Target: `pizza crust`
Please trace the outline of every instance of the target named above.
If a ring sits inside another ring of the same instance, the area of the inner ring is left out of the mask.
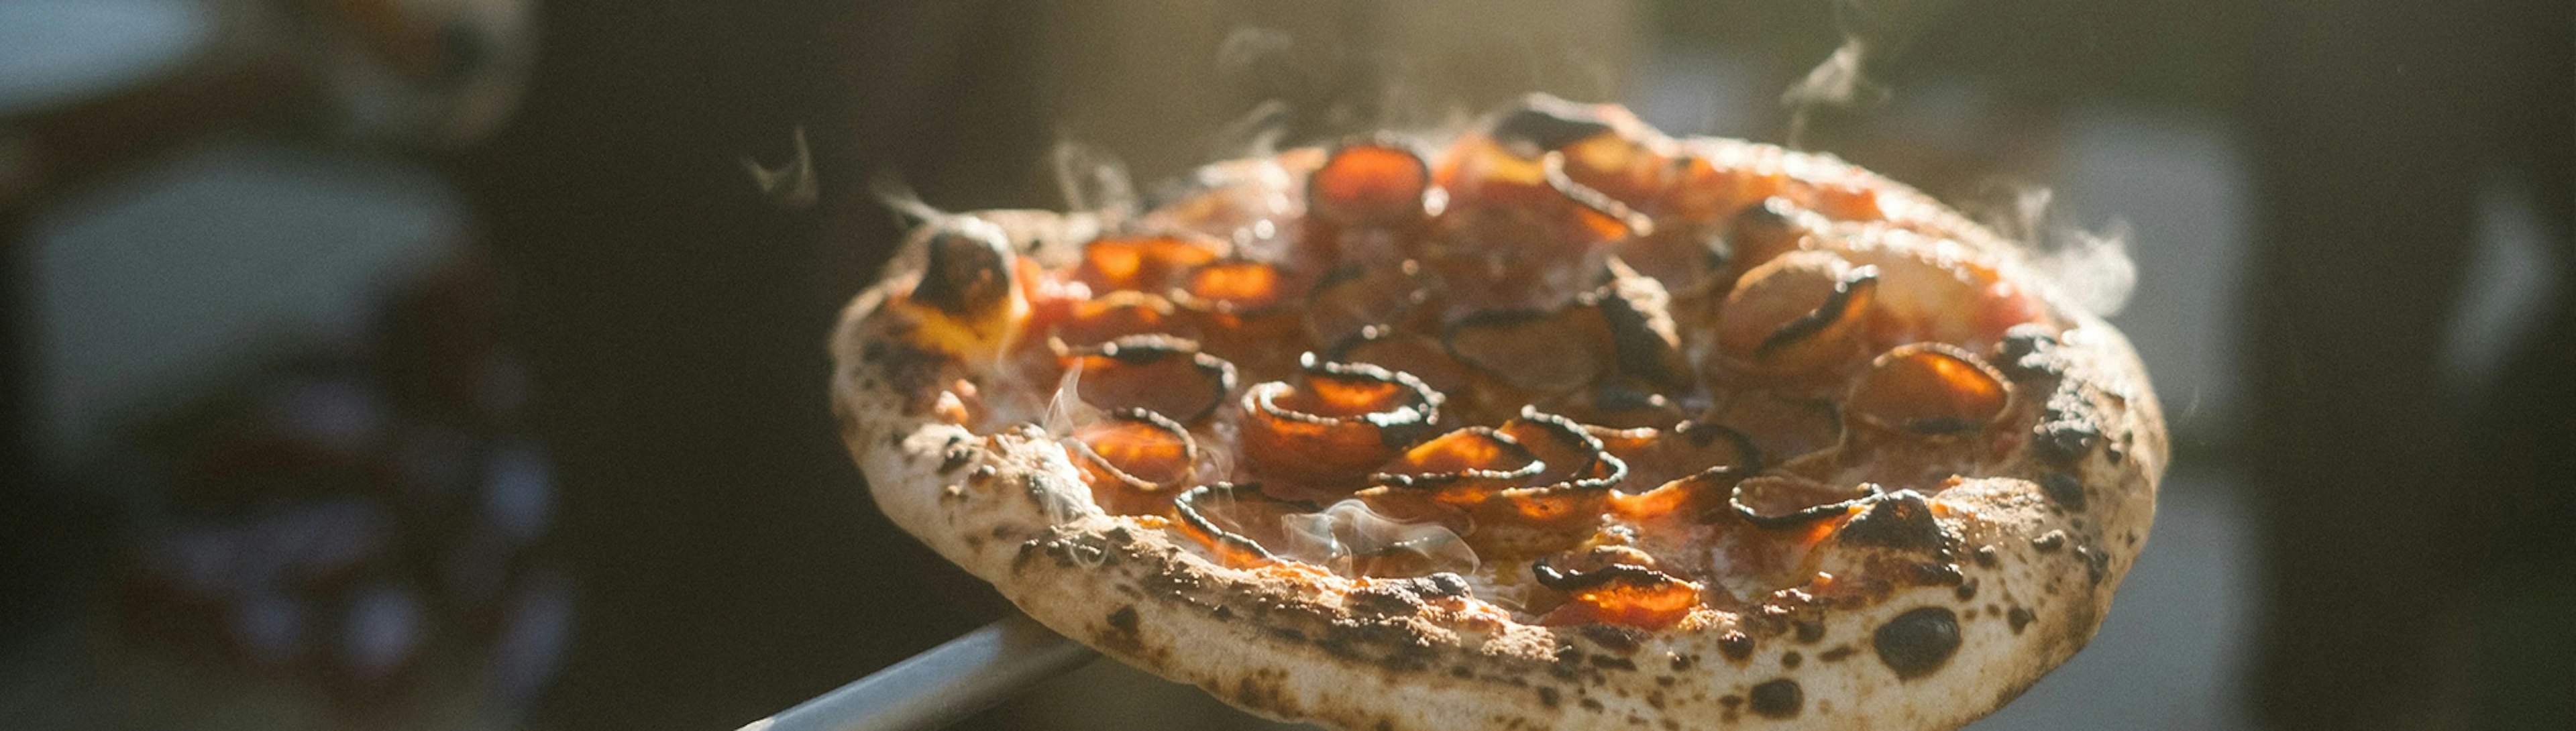
[[[882,305],[912,284],[905,254],[882,284],[853,300],[832,339],[834,409],[878,505],[897,525],[998,589],[1036,620],[1113,656],[1271,718],[1353,729],[1648,728],[1954,728],[1991,713],[2089,641],[2153,523],[2155,485],[2168,461],[2163,422],[2147,379],[2127,341],[2101,320],[2048,296],[2054,318],[2074,326],[2007,365],[2023,398],[2043,399],[2048,413],[2004,471],[2045,477],[1968,479],[1923,500],[1939,530],[1928,542],[1891,507],[1892,541],[1848,527],[1818,548],[1821,570],[1858,576],[1916,566],[1956,566],[1955,574],[1892,589],[1856,606],[1793,606],[1685,629],[1651,632],[1600,625],[1545,627],[1513,622],[1508,614],[1435,579],[1349,579],[1279,568],[1235,569],[1212,562],[1152,520],[1101,513],[1062,446],[1031,425],[981,438],[936,416],[920,396],[961,371],[947,357],[903,345],[903,318]],[[1765,149],[1819,175],[1845,176],[1877,189],[1893,216],[2012,259],[2007,243],[1920,194],[1824,156]],[[1009,211],[990,215],[1022,241],[1080,242],[1066,231],[1094,226],[1078,217]],[[1746,143],[1692,139],[1688,144],[1759,148]]]

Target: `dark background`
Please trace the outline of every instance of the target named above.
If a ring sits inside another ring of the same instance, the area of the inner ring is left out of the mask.
[[[889,527],[870,505],[829,420],[822,335],[901,232],[867,187],[890,176],[946,209],[1062,206],[1045,160],[1060,139],[1093,141],[1151,181],[1228,152],[1226,126],[1264,99],[1286,102],[1281,129],[1294,142],[1387,123],[1421,128],[1531,89],[1652,106],[1656,58],[1719,54],[1752,89],[1721,132],[1779,141],[1789,125],[1773,98],[1840,41],[1825,3],[1519,3],[1466,15],[1456,5],[1394,12],[1370,4],[872,3],[546,2],[520,109],[492,134],[459,146],[364,148],[430,171],[470,213],[470,243],[497,272],[500,336],[523,356],[533,384],[526,428],[550,448],[559,490],[551,543],[579,588],[569,647],[545,693],[497,723],[552,728],[734,728],[998,617],[999,600]],[[2219,481],[2251,523],[2252,619],[2225,717],[2270,728],[2527,728],[2570,722],[2570,456],[2576,449],[2576,297],[2570,297],[2571,100],[2569,7],[2553,2],[1959,3],[1873,7],[1862,35],[1892,52],[1866,70],[1893,93],[1887,104],[1819,111],[1806,142],[1954,197],[1996,176],[2047,184],[2066,129],[2088,109],[2154,109],[2221,128],[2237,152],[2248,243],[2230,278],[2241,357],[2207,367],[2242,385],[2232,413],[2204,418],[2167,388],[2181,462]],[[289,80],[174,108],[127,111],[84,101],[0,118],[70,164],[0,189],[8,389],[0,531],[7,558],[0,641],[15,668],[90,649],[44,639],[106,622],[131,500],[100,496],[91,461],[60,462],[38,445],[36,235],[48,210],[101,194],[217,131],[293,141],[311,133],[307,84]],[[2474,389],[2443,387],[2456,310],[2485,286],[2471,265],[2488,200],[2503,194],[2530,211],[2553,271]],[[1119,703],[1073,688],[978,716],[985,727],[1130,726]],[[811,144],[818,202],[784,201],[753,186],[738,159],[789,160],[800,127]],[[1174,726],[1249,724],[1189,695],[1113,677],[1102,682],[1174,703]],[[1973,89],[1979,112],[1962,117],[1906,110],[1929,89]],[[1952,126],[1966,143],[1920,142],[1911,123]],[[2150,277],[2135,295],[2143,310],[2169,295]],[[89,702],[15,691],[0,703]],[[32,706],[71,727],[119,726]],[[396,714],[341,725],[399,725]]]

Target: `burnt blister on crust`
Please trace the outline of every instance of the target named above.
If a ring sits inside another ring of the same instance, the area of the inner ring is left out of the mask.
[[[1848,521],[1838,535],[1845,544],[1913,551],[1936,551],[1946,546],[1949,540],[1947,533],[1933,516],[1929,503],[1921,494],[1909,489],[1882,495],[1869,502],[1869,507]]]
[[[1945,665],[1958,649],[1961,639],[1956,612],[1944,607],[1921,607],[1902,613],[1879,627],[1873,634],[1872,645],[1881,661],[1901,678],[1912,679],[1931,674]]]
[[[1762,683],[1751,688],[1747,694],[1747,705],[1754,713],[1768,718],[1783,719],[1797,716],[1803,710],[1804,698],[1803,690],[1794,680],[1783,678]]]

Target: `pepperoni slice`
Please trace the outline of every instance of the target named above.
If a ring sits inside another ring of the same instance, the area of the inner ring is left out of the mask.
[[[1441,397],[1417,378],[1371,365],[1331,363],[1309,358],[1296,382],[1265,382],[1249,388],[1243,399],[1242,450],[1252,472],[1265,478],[1312,485],[1356,485],[1373,468],[1388,462],[1427,433],[1438,417]]]
[[[1296,301],[1292,293],[1306,291],[1293,277],[1271,263],[1234,259],[1214,261],[1192,270],[1171,296],[1202,337],[1202,348],[1264,377],[1276,377],[1294,366],[1298,355],[1310,348],[1298,316],[1291,306]]]
[[[1430,491],[1449,504],[1472,505],[1482,501],[1488,494],[1520,486],[1543,471],[1547,465],[1516,439],[1491,427],[1470,427],[1452,431],[1412,447],[1384,466],[1371,479],[1375,482],[1397,488]]]
[[[1143,409],[1185,424],[1200,422],[1207,418],[1235,387],[1236,372],[1229,362],[1198,351],[1192,343],[1165,336],[1147,335],[1123,338],[1106,343],[1091,352],[1071,357],[1073,365],[1082,369],[1076,389],[1082,400],[1105,410]]]
[[[1434,390],[1443,393],[1458,393],[1467,388],[1470,376],[1465,366],[1450,356],[1437,339],[1428,336],[1396,331],[1392,328],[1372,326],[1363,330],[1334,348],[1332,358],[1341,362],[1370,364],[1416,376]]]
[[[1777,376],[1813,375],[1834,372],[1857,357],[1863,344],[1860,325],[1877,284],[1876,269],[1852,266],[1830,252],[1800,251],[1783,255],[1747,273],[1725,299],[1716,334],[1719,347],[1735,370],[1754,375]]]
[[[1701,603],[1700,586],[1648,567],[1622,563],[1581,571],[1561,571],[1542,561],[1533,564],[1533,573],[1540,586],[1569,593],[1569,600],[1540,618],[1539,625],[1558,626],[1594,623],[1616,624],[1652,630],[1668,627],[1687,617]]]
[[[1587,431],[1602,442],[1606,453],[1626,463],[1630,473],[1625,482],[1640,491],[1698,474],[1712,468],[1726,468],[1741,476],[1760,472],[1764,468],[1752,439],[1741,432],[1713,424],[1684,422],[1669,429],[1645,428],[1615,429],[1587,426]]]
[[[1242,568],[1276,563],[1280,558],[1265,545],[1286,545],[1282,518],[1299,513],[1313,513],[1321,508],[1310,503],[1282,500],[1266,494],[1258,484],[1217,483],[1193,488],[1174,497],[1173,508],[1187,534],[1209,548],[1226,565]]]
[[[1308,293],[1304,310],[1309,333],[1320,343],[1340,343],[1371,327],[1392,328],[1401,322],[1429,314],[1423,305],[1430,298],[1422,283],[1418,265],[1408,261],[1399,266],[1389,267],[1348,266],[1332,271]]]
[[[1071,438],[1082,448],[1073,450],[1076,465],[1093,491],[1095,501],[1111,514],[1130,515],[1160,514],[1192,477],[1199,454],[1194,440],[1181,425],[1164,416],[1140,409],[1129,409],[1075,429]]]
[[[1583,387],[1608,372],[1612,368],[1607,327],[1585,309],[1571,308],[1555,313],[1518,310],[1480,313],[1452,324],[1444,335],[1444,345],[1454,358],[1512,389],[1535,395],[1561,394]]]
[[[1096,349],[1103,344],[1125,337],[1162,333],[1184,338],[1195,338],[1195,327],[1180,321],[1172,303],[1159,296],[1132,291],[1112,293],[1103,297],[1072,302],[1066,309],[1063,319],[1050,330],[1050,344],[1060,355]]]
[[[1403,142],[1381,135],[1346,141],[1308,179],[1309,208],[1314,215],[1337,225],[1359,227],[1401,227],[1419,224],[1427,215],[1426,199],[1431,190],[1431,168],[1424,158]]]
[[[2010,402],[2011,388],[2001,375],[1977,357],[1957,347],[1938,343],[1917,343],[1898,347],[1876,358],[1851,389],[1846,410],[1857,424],[1879,431],[1924,436],[1944,436],[1978,432],[2001,416]]]
[[[1086,246],[1073,277],[1099,293],[1121,290],[1160,292],[1171,286],[1190,269],[1218,259],[1220,245],[1215,241],[1169,236],[1099,238]]]

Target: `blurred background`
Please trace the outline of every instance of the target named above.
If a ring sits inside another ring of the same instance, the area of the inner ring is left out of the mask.
[[[2145,355],[2176,434],[2157,530],[2092,647],[1977,729],[2570,728],[2576,662],[2576,254],[2570,236],[2576,20],[2563,0],[2022,3],[1976,0],[1220,2],[657,2],[637,0],[0,0],[0,717],[21,728],[733,729],[999,617],[1001,600],[887,525],[837,442],[825,401],[824,333],[901,233],[869,182],[897,179],[940,208],[1063,207],[1052,159],[1070,142],[1150,183],[1275,137],[1296,144],[1384,126],[1436,133],[1530,90],[1626,104],[1668,132],[1746,137],[1834,152],[1994,218],[2078,271],[2137,283],[2132,297],[2099,301]],[[974,718],[970,728],[1263,728],[1194,690],[1101,661]]]

